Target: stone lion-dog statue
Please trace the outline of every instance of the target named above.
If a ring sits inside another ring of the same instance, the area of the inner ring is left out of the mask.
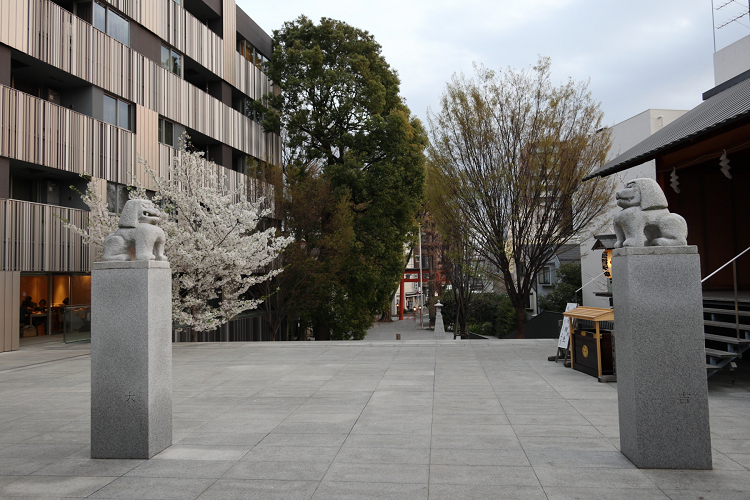
[[[644,246],[680,246],[687,245],[687,225],[685,219],[678,214],[669,212],[666,197],[656,181],[649,178],[640,178],[629,181],[624,188],[616,193],[617,205],[624,209],[614,216],[614,228],[617,239],[614,248]]]
[[[157,225],[161,220],[161,211],[148,199],[131,199],[126,202],[119,219],[119,229],[105,238],[103,245],[103,261],[110,261],[153,260],[167,261],[164,251],[165,239],[165,232]]]

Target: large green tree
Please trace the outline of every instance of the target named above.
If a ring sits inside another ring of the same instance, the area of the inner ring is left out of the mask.
[[[404,245],[411,240],[424,192],[424,151],[427,141],[423,126],[410,113],[399,94],[399,78],[381,55],[381,47],[370,34],[340,21],[324,18],[317,24],[303,16],[274,32],[274,54],[266,70],[278,91],[267,95],[255,106],[265,113],[264,127],[269,131],[283,131],[286,173],[294,176],[292,183],[325,182],[330,187],[332,203],[321,211],[318,225],[322,233],[343,230],[341,221],[350,221],[353,238],[338,239],[349,247],[337,253],[336,275],[317,287],[320,299],[309,315],[317,339],[363,337],[376,311],[384,309],[403,272]],[[316,259],[321,263],[332,257],[322,251]],[[346,204],[350,216],[344,217],[340,212],[341,203]],[[340,223],[328,223],[335,215]],[[298,232],[295,227],[288,227],[291,233]]]

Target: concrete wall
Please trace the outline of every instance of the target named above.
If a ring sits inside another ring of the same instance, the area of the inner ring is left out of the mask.
[[[0,44],[0,84],[10,87],[11,85],[11,52],[10,48],[4,45]]]
[[[0,271],[0,352],[18,350],[19,346],[20,293],[20,272],[16,271]]]
[[[750,36],[747,36],[714,53],[713,57],[715,84],[717,86],[746,71],[750,70]]]
[[[0,198],[10,198],[10,163],[8,158],[0,157]]]
[[[131,47],[138,52],[160,65],[161,63],[161,46],[162,44],[160,38],[147,29],[137,23],[130,23],[131,35]]]
[[[601,258],[602,250],[592,251],[592,247],[595,243],[594,235],[615,233],[612,227],[612,220],[615,214],[621,210],[616,204],[613,196],[609,209],[602,215],[590,224],[587,232],[582,235],[581,254],[582,283],[585,285],[582,292],[584,306],[605,308],[609,308],[609,298],[596,296],[596,292],[607,292],[608,287],[607,280],[603,275],[587,285],[587,283],[602,273]],[[685,110],[650,109],[636,115],[612,127],[612,146],[607,159],[609,161],[623,153],[684,114]],[[632,179],[644,177],[655,178],[655,163],[653,160],[610,176],[614,182],[617,190],[622,189]]]

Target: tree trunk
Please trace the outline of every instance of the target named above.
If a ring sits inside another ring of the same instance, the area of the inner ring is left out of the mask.
[[[515,305],[516,315],[516,330],[517,334],[516,339],[524,339],[525,337],[524,327],[525,317],[525,303],[520,305]]]
[[[330,340],[330,326],[326,323],[322,324],[316,323],[313,328],[314,332],[314,336],[316,341],[326,341]]]

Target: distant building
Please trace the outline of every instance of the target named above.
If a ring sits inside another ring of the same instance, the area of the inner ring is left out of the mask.
[[[532,314],[539,314],[538,302],[538,298],[546,295],[551,292],[554,285],[558,283],[559,279],[559,270],[561,266],[568,264],[576,264],[581,262],[579,244],[574,243],[562,245],[553,257],[544,266],[537,276],[535,291],[534,297],[529,302],[531,307],[533,299],[533,308],[528,308]]]
[[[74,189],[85,190],[83,175],[99,178],[99,194],[107,200],[111,212],[119,212],[127,198],[126,186],[135,178],[149,189],[153,185],[137,158],[141,157],[163,176],[176,152],[177,138],[186,130],[194,146],[228,172],[230,184],[248,186],[249,197],[269,186],[247,181],[259,162],[277,163],[280,158],[280,136],[264,133],[250,103],[273,89],[260,64],[272,56],[271,38],[231,0],[0,0],[0,305],[0,351],[18,349],[21,299],[29,296],[36,304],[45,299],[47,308],[32,319],[40,334],[60,331],[64,301],[81,307],[90,304],[90,249],[62,226],[61,218],[84,226],[87,209]]]

